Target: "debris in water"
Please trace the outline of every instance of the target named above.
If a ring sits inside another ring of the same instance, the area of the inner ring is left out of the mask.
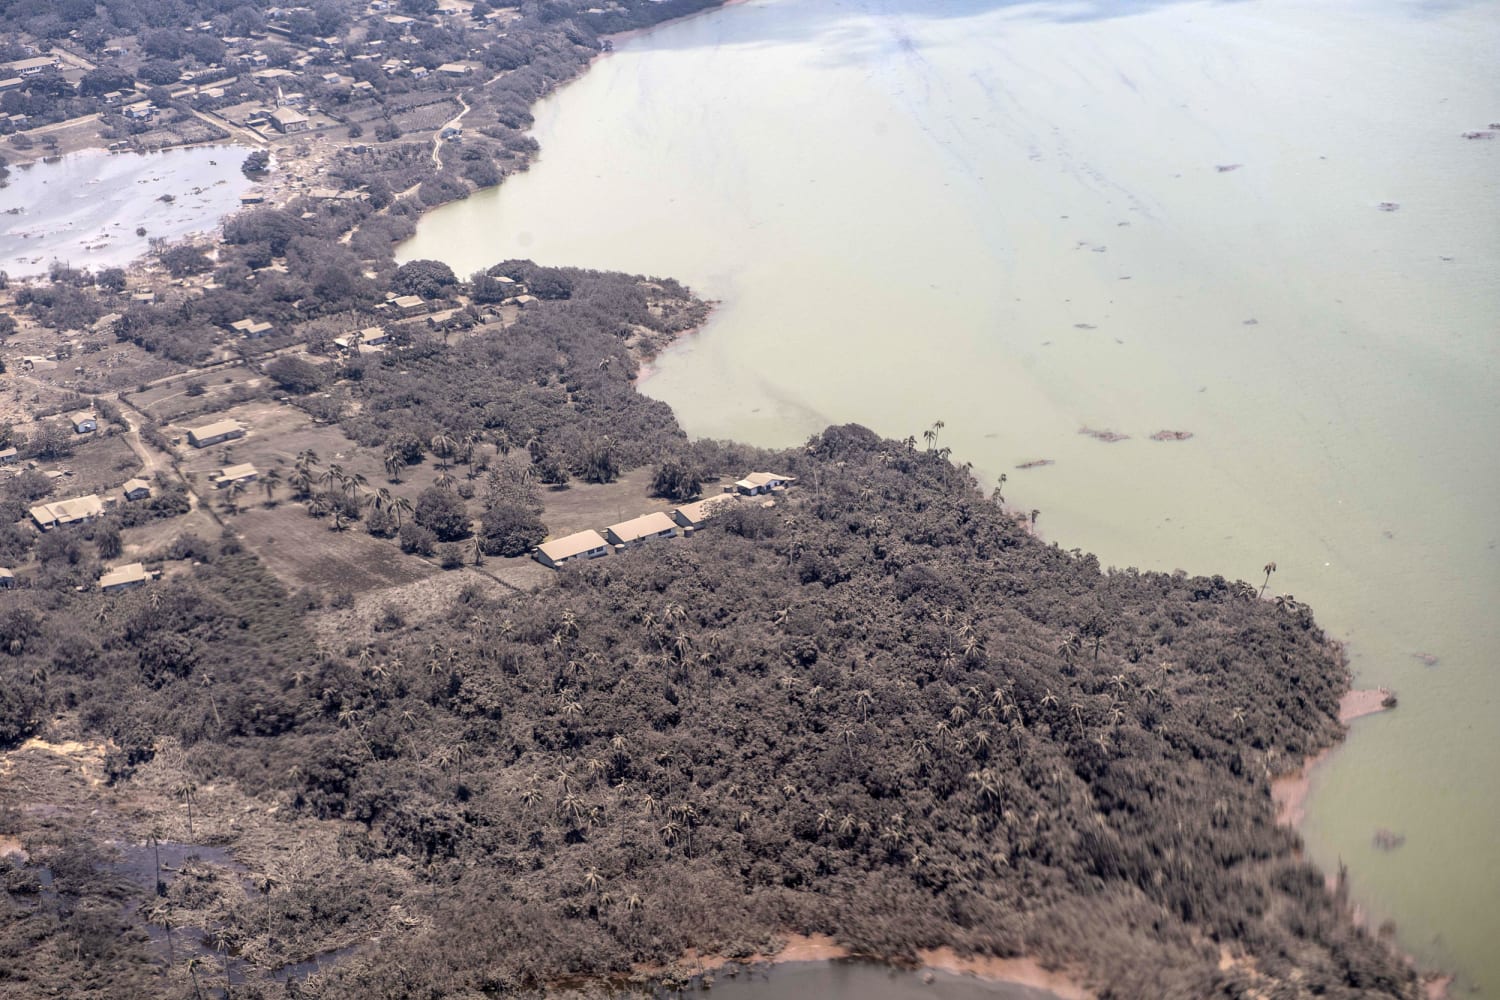
[[[1016,467],[1019,470],[1025,470],[1049,466],[1055,464],[1054,460],[1048,459],[1037,459],[1018,464]]]
[[[1226,173],[1235,171],[1241,168],[1244,165],[1237,163],[1233,164],[1216,165],[1215,170],[1220,173]]]
[[[1151,435],[1151,439],[1157,441],[1183,441],[1195,437],[1193,432],[1178,430],[1161,430]]]
[[[1098,430],[1086,426],[1079,429],[1079,433],[1107,443],[1114,443],[1129,439],[1129,435],[1109,430]]]
[[[1413,658],[1417,660],[1427,667],[1435,667],[1440,661],[1439,656],[1425,652],[1419,651],[1412,654]]]
[[[1242,325],[1247,326],[1253,326],[1258,325],[1258,319],[1252,317],[1242,321]]]
[[[1484,140],[1495,138],[1496,134],[1494,131],[1486,130],[1475,130],[1462,133],[1462,137],[1466,139],[1473,140],[1479,139]],[[1495,129],[1496,125],[1491,125],[1491,129]]]
[[[1406,837],[1402,834],[1384,828],[1380,828],[1375,831],[1373,838],[1373,843],[1376,848],[1385,851],[1393,850],[1400,847],[1405,843]]]
[[[1387,202],[1381,202],[1377,207],[1380,211],[1387,212],[1394,212],[1400,209],[1400,203],[1385,201]]]
[[[1073,328],[1083,330],[1093,330],[1097,329],[1096,325],[1085,323],[1075,323]]]

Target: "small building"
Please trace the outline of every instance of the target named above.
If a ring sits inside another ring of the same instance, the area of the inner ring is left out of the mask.
[[[245,318],[230,324],[230,329],[248,339],[260,339],[273,333],[274,327],[272,323]]]
[[[97,495],[91,495],[38,505],[29,510],[30,515],[39,528],[43,531],[51,530],[56,527],[88,522],[104,514],[104,504]]]
[[[216,489],[222,489],[237,483],[246,483],[254,481],[258,476],[258,472],[252,463],[242,463],[222,468],[211,480]]]
[[[152,493],[152,487],[146,480],[138,478],[132,478],[125,483],[122,489],[122,494],[127,501],[134,501],[149,498]]]
[[[439,66],[436,71],[442,75],[452,77],[461,77],[469,75],[472,71],[471,67],[463,63],[449,62]]]
[[[111,312],[101,317],[91,325],[91,331],[95,333],[108,333],[113,331],[116,325],[120,322],[123,317],[118,313]]]
[[[0,450],[0,465],[8,465],[16,462],[18,457],[18,452],[16,447],[8,447]]]
[[[229,440],[243,437],[247,431],[237,422],[232,420],[222,420],[187,430],[187,438],[190,445],[196,448],[203,448]]]
[[[678,534],[678,525],[666,512],[654,512],[605,528],[605,536],[610,543],[617,546],[637,545],[651,539],[674,537]]]
[[[117,567],[108,571],[101,576],[99,583],[101,591],[108,593],[127,589],[142,585],[153,579],[153,575],[144,569],[144,565],[138,562]]]
[[[148,305],[156,303],[156,292],[149,290],[142,290],[131,294],[131,301],[136,304]]]
[[[743,495],[752,496],[765,494],[773,491],[782,490],[796,481],[795,477],[785,475],[761,472],[755,472],[734,483],[732,487],[726,487],[726,491],[734,490]]]
[[[133,120],[144,121],[152,118],[156,110],[154,104],[148,100],[144,100],[127,105],[123,111],[125,117]]]
[[[59,60],[57,56],[39,56],[32,58],[19,60],[9,63],[7,67],[10,72],[20,77],[28,77],[37,75],[47,69],[57,67]]]
[[[571,561],[593,559],[608,555],[609,551],[608,543],[597,531],[587,530],[540,544],[534,552],[535,558],[545,566],[556,569]]]
[[[281,107],[273,111],[269,116],[270,123],[279,133],[288,134],[306,131],[309,126],[309,119],[301,113],[289,108]]]
[[[124,94],[120,91],[113,91],[103,94],[101,100],[107,106],[112,107],[117,106],[124,100]]]
[[[418,295],[402,295],[391,300],[391,304],[405,316],[414,316],[428,311],[428,303]]]
[[[537,298],[529,294],[521,294],[511,299],[507,300],[509,303],[523,309],[534,306],[538,302]]]
[[[13,588],[16,584],[16,580],[13,571],[7,568],[0,567],[0,589],[8,589]]]
[[[91,412],[82,412],[69,416],[76,434],[85,434],[95,432],[98,428],[97,420]]]
[[[695,529],[700,527],[708,520],[735,506],[738,501],[738,494],[730,494],[726,493],[680,506],[672,510],[671,515],[674,521],[682,527]]]

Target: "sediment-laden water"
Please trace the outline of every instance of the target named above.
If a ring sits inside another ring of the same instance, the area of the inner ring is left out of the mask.
[[[507,257],[669,275],[724,303],[709,326],[662,357],[642,389],[672,404],[688,432],[786,446],[831,422],[856,421],[901,438],[944,422],[939,439],[989,483],[1006,473],[1005,496],[1062,545],[1095,551],[1107,563],[1261,579],[1264,564],[1278,563],[1268,591],[1312,604],[1330,633],[1348,641],[1358,683],[1396,688],[1400,709],[1356,723],[1347,746],[1316,772],[1304,831],[1313,857],[1328,869],[1348,863],[1353,894],[1376,922],[1395,919],[1402,944],[1429,965],[1458,969],[1462,983],[1500,992],[1500,780],[1497,526],[1500,335],[1500,138],[1464,138],[1500,119],[1500,19],[1493,4],[1392,2],[1106,3],[880,0],[756,0],[635,37],[537,110],[541,160],[529,174],[427,217],[401,257],[442,257],[464,273]],[[1395,851],[1375,846],[1379,827],[1406,837]],[[1191,432],[1188,440],[1151,440],[1159,431]],[[1110,444],[1082,429],[1130,436]]]
[[[252,184],[239,170],[248,150],[242,146],[177,148],[160,152],[111,154],[93,150],[23,167],[12,167],[0,194],[0,268],[15,278],[47,273],[54,262],[77,268],[120,267],[147,253],[153,240],[175,241],[191,233],[213,230],[224,216],[240,208],[240,198]]]

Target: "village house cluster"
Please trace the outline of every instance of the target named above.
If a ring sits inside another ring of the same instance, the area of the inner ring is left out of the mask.
[[[726,487],[724,493],[663,511],[651,512],[604,528],[602,532],[590,529],[544,542],[533,551],[536,560],[549,568],[558,569],[570,562],[598,558],[639,546],[653,539],[671,538],[693,533],[708,521],[748,498],[760,497],[783,492],[796,481],[795,477],[775,473],[755,472]]]

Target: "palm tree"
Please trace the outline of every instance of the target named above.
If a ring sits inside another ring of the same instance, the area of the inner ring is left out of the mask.
[[[391,502],[389,507],[395,518],[398,530],[400,527],[403,513],[407,515],[412,515],[414,509],[410,500],[403,496],[396,496]]]
[[[205,962],[200,956],[192,956],[186,964],[192,980],[196,1000],[202,1000],[202,992],[198,981],[197,970]]]
[[[160,841],[164,831],[157,825],[153,825],[148,835],[148,840],[153,847],[155,858],[155,871],[154,894],[158,896],[165,896],[165,887],[161,878],[160,847]]]
[[[384,456],[384,467],[390,482],[399,482],[406,464],[402,453],[398,449],[390,448]]]
[[[196,784],[189,778],[180,783],[176,789],[176,794],[185,800],[187,808],[188,833],[190,839],[193,835],[192,822],[192,811],[193,801],[197,788]]]
[[[873,692],[869,689],[861,689],[856,696],[856,702],[862,712],[862,722],[867,725],[869,708],[873,703]]]
[[[1275,561],[1270,561],[1264,566],[1265,580],[1261,588],[1258,596],[1263,597],[1264,593],[1268,586],[1270,577],[1277,569],[1277,565]]]
[[[1071,662],[1072,658],[1082,651],[1083,646],[1082,639],[1077,633],[1070,633],[1059,642],[1056,652],[1066,661]]]
[[[994,497],[997,504],[1004,504],[1003,490],[1007,481],[1007,474],[1003,473],[998,478],[997,486],[995,492]]]
[[[316,452],[309,447],[298,453],[294,462],[296,470],[308,473],[319,464],[319,458]]]
[[[361,490],[368,488],[368,479],[362,474],[356,473],[346,475],[343,481],[343,488],[346,495],[355,496]]]
[[[276,469],[271,469],[266,472],[262,478],[262,482],[266,495],[266,503],[269,507],[274,501],[274,496],[275,490],[282,480],[282,475],[280,471]]]
[[[430,446],[433,453],[439,460],[440,467],[446,469],[449,461],[458,446],[453,438],[441,430],[438,434],[434,435],[430,442]]]
[[[172,936],[174,913],[173,905],[164,899],[158,899],[143,908],[142,912],[148,923],[164,928],[168,951],[168,965],[163,971],[164,976],[169,974],[171,967],[175,965],[174,945]]]
[[[434,485],[441,489],[452,490],[456,485],[457,481],[448,468],[446,464],[440,467],[438,475],[434,479]]]
[[[309,471],[300,467],[295,469],[288,480],[288,484],[293,491],[295,496],[304,498],[310,494],[313,483],[313,479]]]
[[[236,480],[228,484],[224,506],[227,512],[231,514],[237,514],[239,510],[239,498],[246,488],[245,480]]]

